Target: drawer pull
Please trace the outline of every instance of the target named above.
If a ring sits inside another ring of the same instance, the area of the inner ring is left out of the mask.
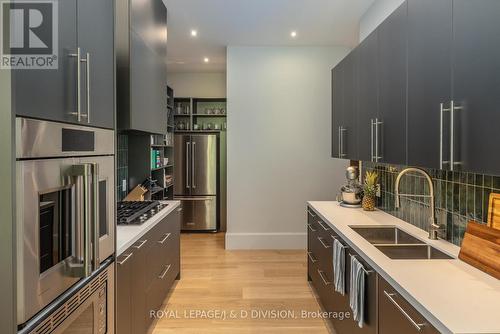
[[[163,239],[158,241],[159,244],[164,244],[166,240],[170,237],[171,233],[167,233],[164,237]]]
[[[324,276],[323,271],[322,271],[318,269],[317,271],[325,286],[326,286],[330,285],[330,281],[329,283],[328,281]]]
[[[417,330],[417,331],[421,331],[422,329],[426,324],[424,323],[417,323],[395,300],[394,297],[397,294],[393,293],[388,293],[388,292],[384,290],[385,295],[392,303],[407,319]]]
[[[131,254],[126,255],[124,259],[120,261],[117,262],[120,266],[125,264],[129,259],[131,256],[132,258],[133,253],[129,253]]]
[[[133,247],[137,249],[141,249],[147,242],[149,240],[142,240],[139,245],[134,245]]]
[[[307,211],[309,215],[313,218],[314,218],[317,216],[313,213],[312,212],[308,207]]]
[[[317,262],[317,261],[314,257],[312,253],[313,252],[307,252],[307,254],[310,260],[313,264]]]
[[[320,226],[326,231],[328,231],[330,229],[327,225],[326,227],[323,222],[318,220],[319,221],[317,221]]]
[[[313,228],[311,224],[307,224],[307,225],[310,230],[310,231],[315,232],[316,232],[316,229]]]
[[[331,246],[328,245],[324,243],[323,238],[321,237],[317,237],[317,238],[324,248],[327,249],[331,247]]]
[[[160,280],[163,280],[170,269],[171,267],[171,265],[168,265],[165,269],[158,277]]]

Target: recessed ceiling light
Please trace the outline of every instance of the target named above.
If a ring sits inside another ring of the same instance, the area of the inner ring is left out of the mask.
[[[205,57],[204,60],[205,63],[208,63],[210,61],[208,57]]]
[[[198,33],[197,30],[193,29],[192,29],[190,33],[192,37],[196,37]]]
[[[294,38],[297,36],[297,32],[296,31],[292,31],[290,34],[291,37]]]

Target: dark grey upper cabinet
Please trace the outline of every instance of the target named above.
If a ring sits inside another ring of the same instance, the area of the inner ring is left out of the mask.
[[[406,102],[407,98],[406,94],[407,66],[407,3],[405,2],[382,23],[378,30],[378,35],[379,55],[378,59],[379,77],[379,118],[382,123],[379,127],[380,134],[379,136],[380,140],[379,147],[380,152],[378,161],[382,162],[398,164],[406,164]]]
[[[500,1],[494,0],[469,1],[464,0],[453,0],[453,97],[455,109],[453,113],[454,136],[455,144],[453,148],[453,160],[463,165],[455,166],[467,171],[500,175],[500,157],[497,144],[500,140],[499,124],[500,124],[500,47],[498,40],[500,33],[500,25],[498,18],[500,11]]]
[[[447,140],[449,136],[445,125],[441,126],[440,117],[440,106],[442,102],[445,108],[451,99],[451,52],[452,30],[452,0],[408,0],[408,147],[407,152],[409,165],[436,168],[440,168],[440,161],[448,161],[446,154],[449,144]],[[443,113],[443,124],[446,123],[448,114]],[[447,164],[442,167],[447,168]]]
[[[14,108],[17,115],[60,122],[80,124],[106,128],[114,128],[114,79],[114,9],[112,0],[70,0],[58,2],[58,23],[59,27],[58,49],[58,70],[13,70],[13,92]],[[76,56],[80,48],[80,63]],[[87,85],[87,73],[89,73],[90,80]],[[87,62],[87,52],[91,58]],[[78,65],[81,69],[78,77]]]
[[[343,82],[342,84],[343,77],[342,72],[342,68],[339,63],[332,71],[332,88],[333,86],[332,95],[332,157],[337,158],[341,158],[341,151],[340,128],[342,123],[343,103]]]
[[[78,48],[77,31],[77,0],[68,0],[58,2],[58,21],[59,27],[58,50],[58,69],[18,70],[12,70],[12,91],[13,109],[16,115],[41,119],[73,123],[78,123],[76,114],[77,110],[77,59],[69,55],[76,53]]]
[[[114,100],[115,92],[114,85],[115,81],[114,50],[114,0],[80,0],[78,3],[78,41],[81,48],[83,58],[86,59],[88,53],[91,59],[83,64],[85,70],[88,65],[88,72],[90,75],[89,90],[83,85],[81,95],[87,98],[82,98],[82,108],[84,114],[90,114],[83,120],[94,126],[109,128],[114,128]],[[87,80],[87,71],[83,71],[82,79]],[[90,101],[90,105],[87,109],[87,101]]]
[[[167,82],[166,52],[167,44],[167,11],[162,0],[150,0],[146,1],[132,0],[122,0],[117,2],[117,13],[116,17],[117,33],[117,81],[118,103],[118,127],[123,130],[134,130],[144,132],[162,134],[167,132],[167,96],[166,92]]]
[[[342,123],[342,152],[345,158],[356,160],[358,159],[358,150],[356,128],[357,101],[356,90],[356,82],[357,54],[356,50],[354,50],[342,61],[343,73],[343,100]]]
[[[371,161],[375,152],[375,145],[377,142],[375,134],[372,130],[375,127],[371,124],[378,118],[379,103],[378,105],[378,30],[376,30],[366,38],[357,48],[357,73],[356,77],[357,85],[356,95],[358,100],[356,130],[357,134],[358,154],[359,159],[365,161]]]

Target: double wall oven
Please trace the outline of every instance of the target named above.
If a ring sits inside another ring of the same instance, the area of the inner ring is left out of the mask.
[[[115,183],[114,148],[115,132],[110,130],[22,118],[16,118],[16,135],[17,231],[18,324],[21,329],[27,321],[43,313],[55,303],[61,301],[60,307],[64,305],[61,299],[76,287],[85,288],[82,284],[92,280],[113,255],[115,250],[115,201],[114,197]],[[100,312],[108,313],[113,300],[108,298],[113,290],[113,279],[98,280],[97,288],[86,296],[72,313],[67,315],[69,320],[85,309],[85,303],[95,305],[97,320]],[[90,333],[109,333],[107,327],[112,326],[113,318],[104,314],[106,323],[94,326],[95,331],[84,331]],[[106,278],[114,275],[113,266],[108,266]],[[64,332],[61,327],[52,332]],[[72,291],[75,296],[79,291]]]

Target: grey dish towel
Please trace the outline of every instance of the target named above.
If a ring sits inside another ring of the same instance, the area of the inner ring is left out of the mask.
[[[343,244],[336,239],[335,238],[333,245],[333,265],[334,281],[334,285],[335,291],[340,293],[341,295],[345,295],[345,248]]]
[[[358,322],[358,326],[361,328],[363,327],[364,319],[364,313],[365,291],[365,271],[363,265],[353,256],[351,256],[350,286],[350,306],[353,312],[353,319]]]

